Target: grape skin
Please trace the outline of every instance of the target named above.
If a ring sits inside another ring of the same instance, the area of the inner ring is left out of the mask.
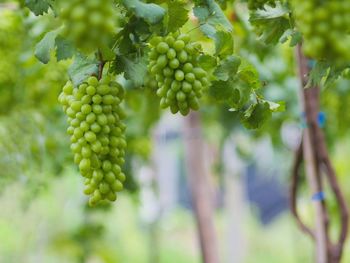
[[[161,98],[160,107],[165,109],[169,107],[173,114],[179,112],[184,116],[188,114],[190,110],[199,110],[199,100],[202,96],[203,90],[208,84],[207,73],[199,65],[197,61],[200,45],[191,41],[189,35],[176,33],[172,33],[164,37],[156,37],[150,41],[151,49],[149,56],[149,64],[148,66],[151,77],[156,83],[156,94]]]
[[[121,168],[124,162],[124,158],[126,143],[124,132],[126,127],[121,121],[125,115],[120,105],[124,95],[123,89],[118,83],[111,81],[110,76],[106,76],[99,81],[96,77],[89,77],[86,82],[82,83],[78,88],[74,88],[72,83],[68,81],[59,96],[59,101],[62,105],[65,112],[69,117],[68,121],[70,125],[66,131],[71,137],[71,149],[74,155],[74,162],[78,165],[81,175],[86,178],[84,194],[90,195],[89,204],[93,206],[104,200],[115,201],[117,197],[116,192],[123,190],[123,182],[125,178]]]

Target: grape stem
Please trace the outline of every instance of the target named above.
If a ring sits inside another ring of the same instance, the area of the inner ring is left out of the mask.
[[[98,76],[99,81],[102,77],[103,69],[106,62],[106,61],[103,60],[102,54],[100,50],[98,50],[98,55],[100,63],[99,62],[98,75]]]

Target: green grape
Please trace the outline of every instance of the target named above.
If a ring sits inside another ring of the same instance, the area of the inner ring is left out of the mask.
[[[120,121],[126,116],[120,105],[123,99],[124,93],[121,86],[106,76],[99,81],[96,77],[90,77],[83,83],[79,87],[75,88],[71,82],[67,82],[59,96],[59,102],[66,108],[65,112],[70,118],[69,125],[67,132],[71,137],[71,150],[74,154],[74,162],[78,165],[81,175],[86,178],[84,194],[90,195],[89,204],[93,206],[104,200],[113,201],[117,199],[116,193],[123,189],[123,183],[125,176],[122,172],[121,166],[124,162],[126,143],[124,132],[126,126]],[[87,96],[93,96],[91,100],[86,100]]]
[[[350,24],[350,1],[346,0],[323,1],[315,0],[303,1],[305,0],[292,0],[291,3],[295,20],[298,28],[303,35],[303,52],[309,57],[321,60],[329,60],[335,63],[344,64],[349,62],[350,58],[350,36],[349,32]]]
[[[63,26],[62,34],[70,40],[81,50],[88,52],[93,51],[107,43],[116,31],[116,24],[118,11],[113,1],[113,0],[64,0],[59,2],[59,19],[61,19]],[[87,94],[92,95],[96,92],[92,88],[89,88]],[[93,87],[97,84],[87,83]]]
[[[209,85],[208,79],[206,78],[207,72],[200,67],[197,59],[201,47],[197,42],[191,42],[189,34],[181,34],[176,33],[161,37],[155,37],[150,41],[151,47],[149,54],[149,63],[148,67],[150,72],[150,80],[146,80],[146,85],[150,85],[150,81],[153,81],[152,88],[160,98],[160,108],[170,108],[171,113],[175,113],[179,112],[184,115],[188,114],[190,109],[195,110],[199,109],[198,99],[202,96],[202,90]]]

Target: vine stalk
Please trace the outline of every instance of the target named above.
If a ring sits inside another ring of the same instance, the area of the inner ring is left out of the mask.
[[[213,190],[211,186],[209,175],[205,167],[203,140],[201,132],[200,117],[198,112],[191,112],[188,117],[185,118],[185,125],[184,129],[186,164],[192,198],[192,202],[194,209],[197,225],[203,261],[205,263],[220,263],[218,245],[214,223],[214,213]]]
[[[316,263],[339,263],[341,259],[342,253],[348,230],[348,222],[349,216],[344,196],[340,189],[335,172],[329,157],[323,132],[318,124],[319,104],[319,87],[304,88],[308,85],[308,77],[310,69],[308,65],[308,59],[302,54],[301,45],[298,45],[297,52],[300,79],[302,84],[300,93],[303,106],[303,110],[305,115],[306,127],[303,132],[303,141],[296,153],[295,160],[292,171],[291,198],[291,211],[302,231],[311,236],[316,241]],[[298,213],[297,206],[297,197],[299,182],[299,171],[303,161],[305,162],[306,172],[313,197],[321,195],[322,198],[317,198],[314,203],[316,225],[313,231],[303,223]],[[330,219],[324,197],[324,190],[322,178],[323,172],[335,196],[338,205],[341,217],[341,225],[338,240],[334,243],[332,242],[329,232]]]

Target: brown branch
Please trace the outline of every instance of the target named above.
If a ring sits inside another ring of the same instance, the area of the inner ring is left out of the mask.
[[[184,127],[185,143],[186,168],[187,170],[195,218],[196,219],[199,238],[202,256],[204,263],[219,263],[219,253],[218,242],[216,234],[214,218],[214,212],[213,191],[212,186],[208,172],[205,167],[204,144],[201,127],[200,116],[198,112],[191,112],[185,119]]]
[[[297,224],[302,231],[310,236],[313,240],[315,239],[315,235],[312,229],[305,225],[299,215],[297,207],[297,196],[299,184],[300,175],[299,171],[303,161],[303,147],[302,142],[301,142],[298,148],[295,152],[294,163],[293,162],[292,175],[292,181],[290,189],[290,206],[291,212],[295,219],[297,223]]]
[[[318,171],[322,168],[325,172],[327,180],[336,198],[340,212],[341,227],[338,239],[335,245],[332,243],[330,238],[328,228],[329,230],[330,218],[327,209],[325,200],[320,200],[320,208],[318,215],[324,227],[323,231],[326,236],[327,252],[327,263],[340,263],[345,241],[347,236],[348,228],[349,213],[343,193],[342,193],[338,183],[335,171],[330,160],[323,132],[318,124],[319,102],[319,95],[320,91],[318,87],[312,87],[314,88],[302,89],[302,96],[307,123],[307,128],[311,142],[311,146],[314,158],[315,158],[317,172],[315,193],[320,192],[323,190],[321,173]],[[308,80],[309,69],[307,63],[307,59],[302,53],[300,45],[299,44],[297,51],[299,66],[299,73],[302,84],[305,88]],[[296,182],[292,182],[292,186],[298,183],[298,171],[296,170],[300,164],[296,163],[293,171]],[[316,240],[319,233],[315,230],[314,234]],[[295,191],[294,195],[296,196],[298,190],[293,190]],[[296,203],[295,208],[294,213],[296,210]]]
[[[299,71],[299,77],[301,81],[300,97],[305,115],[307,126],[303,133],[303,148],[306,167],[306,174],[309,181],[309,185],[314,195],[323,191],[320,167],[319,157],[317,153],[317,149],[318,139],[315,135],[315,131],[318,127],[317,118],[319,110],[319,87],[305,88],[307,84],[310,70],[307,59],[302,52],[301,45],[298,45],[297,50],[298,67]],[[330,255],[330,247],[328,225],[329,227],[329,217],[327,212],[325,200],[314,202],[315,216],[316,214],[315,223],[315,228],[316,258],[316,262],[329,263]]]
[[[337,243],[332,246],[332,258],[333,262],[339,262],[341,258],[348,231],[349,215],[348,209],[346,203],[344,196],[339,186],[335,171],[329,157],[326,146],[323,134],[321,129],[318,129],[317,133],[318,133],[320,138],[322,139],[318,149],[321,161],[321,162],[326,173],[327,178],[333,192],[334,192],[340,211],[341,227]]]

